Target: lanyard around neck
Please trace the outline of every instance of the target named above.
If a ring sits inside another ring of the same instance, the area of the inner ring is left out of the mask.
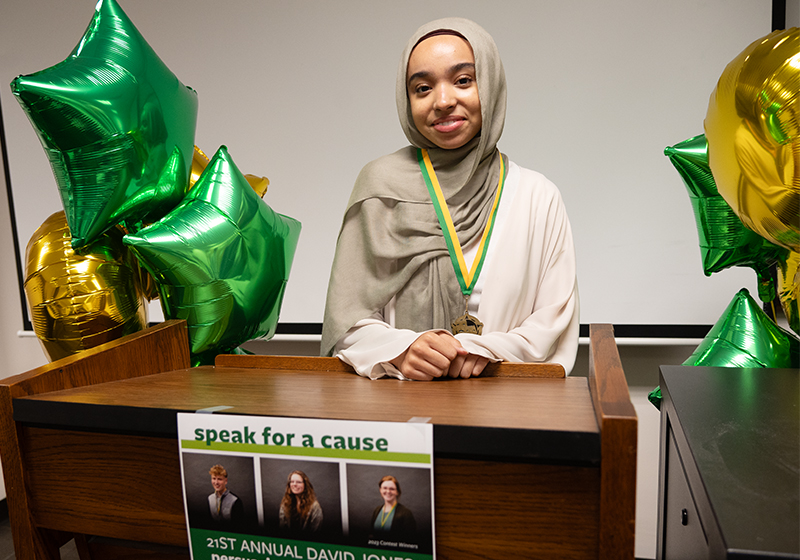
[[[450,213],[427,150],[418,148],[417,152],[418,162],[436,212],[463,296],[468,296],[472,293],[483,265],[493,229],[506,176],[506,171],[502,156],[500,158],[500,176],[497,189],[492,208],[477,251],[471,270],[467,269],[461,245],[458,239]]]
[[[389,518],[394,511],[397,504],[396,502],[392,507],[389,512],[384,514],[384,508],[381,508],[381,513],[380,526],[383,528]]]

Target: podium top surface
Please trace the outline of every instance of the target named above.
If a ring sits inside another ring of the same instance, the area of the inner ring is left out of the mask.
[[[600,459],[600,435],[586,378],[547,379],[535,378],[476,378],[464,380],[444,380],[425,383],[385,379],[372,381],[350,373],[315,371],[299,371],[205,366],[128,379],[14,399],[14,419],[23,424],[61,429],[114,432],[162,437],[176,436],[176,412],[208,412],[228,414],[397,422],[426,421],[434,424],[434,453],[447,455],[500,456],[529,460],[598,464]]]

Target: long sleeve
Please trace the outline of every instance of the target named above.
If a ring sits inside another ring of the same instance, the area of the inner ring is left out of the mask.
[[[304,529],[311,532],[315,532],[319,530],[323,520],[323,512],[319,502],[314,502],[309,513],[309,516],[305,524]]]
[[[477,316],[484,322],[484,335],[461,334],[455,335],[468,351],[488,357],[513,362],[553,362],[562,364],[567,372],[572,370],[577,352],[579,329],[579,300],[576,275],[576,259],[571,229],[563,203],[556,187],[540,174],[521,168],[520,184],[509,213],[498,236],[485,271],[486,277]]]
[[[399,379],[405,379],[401,372],[389,362],[407,349],[420,334],[406,329],[397,329],[385,321],[380,313],[376,313],[371,317],[358,321],[337,344],[334,350],[336,356],[353,367],[359,375],[375,379],[385,376],[393,377]]]
[[[476,292],[470,300],[471,310],[484,324],[483,335],[461,334],[455,335],[467,350],[495,361],[530,362],[554,362],[562,364],[568,373],[573,367],[578,344],[579,322],[579,303],[576,275],[576,261],[571,229],[561,197],[556,187],[541,174],[511,164],[493,235]],[[356,323],[335,346],[335,354],[364,376],[376,378],[386,375],[403,379],[402,374],[388,362],[406,350],[421,333],[392,327],[391,308]]]

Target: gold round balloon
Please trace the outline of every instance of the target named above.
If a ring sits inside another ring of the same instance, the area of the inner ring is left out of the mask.
[[[122,242],[122,232],[116,229],[110,230],[78,254],[71,248],[71,236],[63,211],[52,215],[38,228],[27,245],[25,280],[24,287],[32,317],[33,327],[46,355],[52,361],[141,330],[147,326],[147,310],[139,282],[139,265],[132,253]]]
[[[792,29],[774,32],[754,42],[727,66],[711,96],[705,122],[710,167],[719,192],[746,226],[771,242],[795,252],[800,251],[800,139],[800,29]]]
[[[195,146],[194,150],[189,183],[190,188],[194,186],[195,182],[197,181],[209,162],[209,158],[199,147]],[[259,196],[263,198],[267,191],[270,182],[266,177],[262,177],[250,174],[245,174],[244,176],[248,183]]]

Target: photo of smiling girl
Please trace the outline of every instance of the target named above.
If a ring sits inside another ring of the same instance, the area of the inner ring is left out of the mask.
[[[415,542],[416,524],[413,514],[410,509],[399,503],[401,492],[399,480],[391,475],[382,476],[378,486],[384,504],[379,505],[373,512],[371,525],[372,529],[372,538],[387,538],[407,542]]]
[[[315,533],[320,529],[323,519],[323,511],[318,501],[312,484],[308,477],[303,471],[296,470],[291,472],[287,480],[285,493],[281,502],[279,512],[279,526],[284,533],[296,537],[300,537]]]

